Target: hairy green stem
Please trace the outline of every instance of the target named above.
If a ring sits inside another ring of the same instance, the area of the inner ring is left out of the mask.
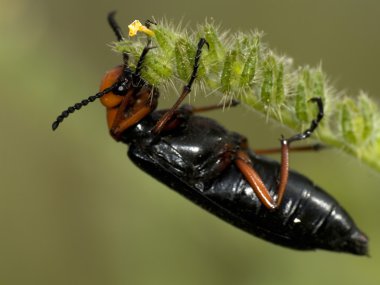
[[[191,74],[197,43],[200,37],[204,37],[209,44],[209,49],[204,49],[202,55],[196,84],[207,92],[220,95],[223,100],[227,103],[233,99],[237,99],[248,106],[285,125],[299,132],[306,127],[315,115],[316,107],[308,102],[313,97],[322,97],[325,107],[325,115],[314,137],[324,144],[334,146],[356,157],[372,167],[380,171],[380,119],[377,106],[367,95],[362,92],[354,99],[347,96],[341,92],[337,92],[329,83],[320,66],[314,68],[307,66],[295,67],[291,58],[278,55],[262,43],[262,34],[258,32],[234,34],[220,31],[213,23],[207,23],[200,25],[193,31],[179,29],[166,22],[162,22],[152,28],[154,35],[151,39],[157,48],[150,51],[147,55],[142,73],[143,78],[150,84],[158,87],[170,84],[174,81],[187,82]],[[119,52],[128,52],[134,59],[138,58],[146,42],[145,36],[138,38],[128,38],[124,41],[114,43],[114,49]]]

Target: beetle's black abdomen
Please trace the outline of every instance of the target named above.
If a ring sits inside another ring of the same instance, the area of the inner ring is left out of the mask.
[[[285,196],[279,209],[272,212],[263,207],[249,185],[235,166],[231,165],[220,178],[216,180],[212,187],[204,193],[206,197],[214,201],[223,208],[239,216],[230,220],[233,224],[255,235],[279,244],[298,249],[313,249],[320,248],[337,251],[343,251],[361,255],[367,254],[367,239],[356,226],[350,217],[337,201],[307,178],[290,170]],[[272,195],[277,192],[277,184],[279,169],[279,163],[257,157],[252,154],[250,156],[257,171]]]
[[[160,135],[160,139],[153,141],[138,134],[144,134],[155,123],[157,114],[153,114],[134,129],[129,154],[130,158],[141,168],[176,191],[188,198],[205,209],[236,226],[263,239],[285,246],[303,250],[320,248],[336,251],[340,251],[363,255],[367,253],[367,238],[356,226],[351,218],[339,204],[329,195],[305,177],[295,172],[290,171],[285,195],[280,208],[274,211],[270,211],[261,204],[248,183],[233,163],[234,153],[240,146],[244,138],[234,133],[229,132],[212,120],[196,116],[190,116],[182,128]],[[258,157],[253,153],[248,151],[255,169],[272,195],[276,194],[280,168],[279,163]]]

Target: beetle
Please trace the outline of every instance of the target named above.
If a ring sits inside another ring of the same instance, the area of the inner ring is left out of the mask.
[[[144,59],[149,50],[153,48],[149,36],[134,71],[128,66],[129,55],[123,52],[123,64],[108,71],[104,77],[99,92],[68,108],[59,115],[52,125],[53,131],[71,113],[99,98],[107,111],[107,122],[110,133],[115,140],[129,145],[128,156],[141,169],[211,213],[245,231],[258,237],[279,245],[300,250],[322,249],[359,255],[366,255],[368,251],[368,238],[355,224],[349,215],[334,198],[306,177],[289,169],[289,151],[296,148],[290,148],[291,143],[307,139],[315,131],[324,114],[323,103],[320,98],[312,98],[311,102],[316,104],[319,112],[306,130],[287,139],[281,137],[281,163],[271,160],[262,155],[271,151],[255,152],[248,147],[247,138],[237,133],[228,131],[215,121],[196,114],[209,110],[221,108],[220,104],[198,108],[180,104],[190,92],[193,83],[196,78],[203,46],[208,46],[207,40],[201,38],[198,43],[191,77],[178,99],[170,109],[156,111],[160,91],[148,83],[141,77]],[[122,41],[124,37],[121,29],[114,18],[115,12],[108,15],[108,21],[118,40]],[[148,30],[153,22],[147,21],[145,26]]]

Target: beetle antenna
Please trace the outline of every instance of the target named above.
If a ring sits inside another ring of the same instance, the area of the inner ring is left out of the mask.
[[[107,19],[109,24],[111,27],[116,36],[117,40],[118,41],[120,42],[124,40],[124,38],[122,30],[119,25],[115,19],[115,17],[116,11],[111,11],[108,15]],[[129,56],[127,52],[124,52],[122,53],[123,57],[123,61],[126,68],[127,69],[129,69],[128,63],[129,59]]]
[[[60,114],[53,123],[52,125],[52,129],[53,131],[57,129],[60,123],[72,113],[76,110],[78,110],[85,106],[91,102],[92,102],[106,94],[112,91],[119,83],[118,82],[96,94],[91,96],[86,99],[83,100],[79,103],[74,104],[74,105],[69,107]]]
[[[107,19],[109,24],[114,32],[116,36],[118,41],[123,41],[124,39],[124,37],[122,31],[120,27],[116,21],[114,17],[116,13],[116,11],[111,11],[108,15]]]

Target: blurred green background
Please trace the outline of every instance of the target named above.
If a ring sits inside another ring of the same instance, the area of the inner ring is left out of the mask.
[[[316,154],[291,154],[291,166],[315,180],[343,204],[370,238],[370,258],[325,252],[299,252],[272,245],[238,230],[203,211],[137,169],[126,157],[126,146],[114,142],[107,133],[104,110],[97,102],[70,117],[54,134],[50,128],[51,123],[64,108],[96,92],[104,72],[120,62],[120,57],[112,52],[107,44],[115,39],[106,22],[106,13],[118,9],[118,18],[123,27],[135,19],[160,18],[164,16],[176,23],[180,21],[196,23],[212,17],[226,29],[247,31],[256,28],[266,31],[265,41],[273,48],[294,58],[297,65],[323,63],[324,69],[338,88],[356,95],[361,88],[373,97],[379,96],[380,1],[331,0],[315,1],[285,0],[237,1],[123,1],[96,1],[0,0],[0,72],[2,96],[0,155],[0,284],[84,284],[303,284],[380,284],[380,229],[379,225],[380,175],[336,149]],[[268,125],[262,117],[239,106],[233,110],[209,113],[227,127],[247,135],[252,146],[261,148],[277,146],[279,134],[288,132],[272,124]],[[162,106],[169,106],[175,97],[171,95],[162,100]],[[203,104],[202,95],[198,93],[195,104]]]

